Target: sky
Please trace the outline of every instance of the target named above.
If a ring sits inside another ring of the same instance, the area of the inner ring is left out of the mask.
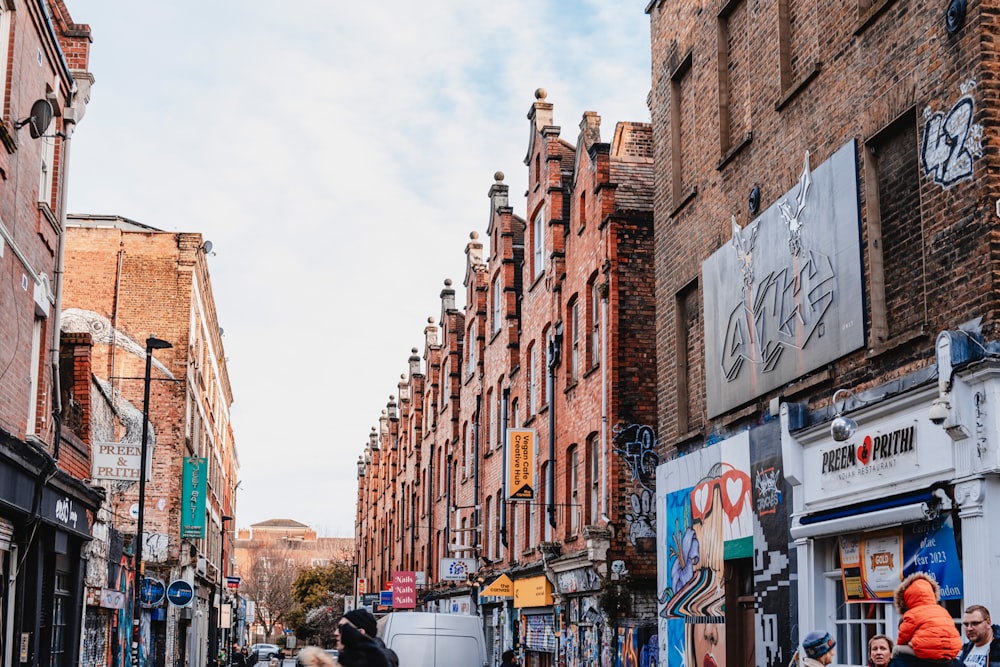
[[[208,264],[234,398],[231,416],[240,465],[236,528],[275,518],[299,520],[325,537],[353,537],[357,486],[356,461],[406,367],[411,348],[422,350],[427,317],[440,318],[440,292],[447,278],[454,282],[459,309],[464,306],[465,249],[473,230],[485,241],[494,172],[503,171],[515,213],[524,216],[529,120],[536,88],[545,88],[563,139],[575,144],[584,111],[601,114],[603,141],[611,141],[617,121],[649,121],[650,45],[646,0],[429,0],[424,2],[320,0],[180,0],[170,3],[129,0],[66,0],[74,22],[90,24],[93,40],[89,68],[95,79],[86,113],[72,138],[68,198],[69,213],[119,215],[166,231],[199,232],[214,245]]]

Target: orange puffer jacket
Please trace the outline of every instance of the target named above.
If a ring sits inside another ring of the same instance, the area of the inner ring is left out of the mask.
[[[895,604],[902,616],[898,631],[897,643],[909,645],[918,658],[926,660],[949,660],[955,657],[962,648],[962,642],[954,621],[948,611],[938,604],[939,598],[939,588],[935,580],[923,572],[917,572],[908,576],[895,591]]]

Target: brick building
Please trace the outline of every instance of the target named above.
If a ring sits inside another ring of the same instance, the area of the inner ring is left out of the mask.
[[[422,607],[433,611],[482,614],[492,665],[506,647],[518,646],[527,665],[609,664],[620,642],[644,642],[655,633],[655,543],[653,531],[653,475],[658,461],[652,243],[652,133],[648,123],[618,123],[611,143],[601,142],[599,116],[585,112],[576,145],[562,139],[543,90],[529,111],[531,134],[525,163],[530,172],[525,216],[516,215],[500,172],[489,190],[488,251],[475,232],[466,247],[465,306],[459,309],[451,280],[442,289],[440,318],[429,318],[422,355],[414,348],[405,374],[360,457],[357,541],[359,575],[373,592],[397,571],[416,570]],[[526,475],[513,476],[513,462],[528,463]]]
[[[89,484],[89,451],[76,434],[62,425],[68,411],[61,388],[64,372],[60,350],[59,301],[62,293],[66,195],[71,138],[88,105],[91,77],[88,71],[90,27],[74,23],[62,0],[34,0],[20,3],[0,2],[0,276],[0,454],[0,660],[5,664],[77,664],[81,659],[78,639],[82,633],[84,586],[80,557],[92,537],[91,525],[104,494]]]
[[[986,530],[1000,511],[1000,462],[996,421],[997,316],[996,47],[996,3],[874,1],[828,2],[723,0],[710,4],[649,2],[653,77],[650,95],[656,163],[655,203],[659,436],[669,460],[658,468],[660,651],[673,664],[699,665],[707,654],[718,664],[787,665],[804,633],[819,628],[835,634],[838,664],[865,665],[867,638],[879,631],[893,636],[899,619],[890,598],[902,575],[918,569],[933,572],[954,617],[971,603],[1000,604],[1000,581],[988,571],[1000,562],[1000,538]]]
[[[233,574],[240,579],[239,592],[244,613],[241,626],[232,640],[242,644],[272,642],[284,628],[280,617],[291,601],[291,584],[303,569],[337,563],[353,563],[355,552],[354,538],[322,538],[306,525],[290,519],[272,519],[238,530],[232,553]]]
[[[234,516],[238,463],[230,417],[232,395],[202,235],[165,232],[122,217],[71,215],[67,219],[66,280],[62,303],[62,328],[67,349],[75,346],[74,358],[88,357],[89,373],[76,379],[72,405],[79,406],[79,430],[99,455],[103,444],[119,451],[137,450],[142,443],[145,372],[149,369],[148,477],[141,509],[143,520],[141,559],[145,576],[159,591],[140,611],[140,663],[158,666],[180,664],[204,665],[215,659],[214,643],[225,647],[230,625],[219,626],[220,619],[230,618],[231,600],[221,577],[229,573],[225,556],[232,553],[232,526],[225,523]],[[110,555],[106,572],[90,568],[87,585],[94,588],[92,604],[96,618],[103,588],[123,593],[128,606],[118,611],[116,652],[129,647],[135,576],[133,561],[140,503],[137,473],[94,466],[93,483],[105,488],[108,500],[95,523],[94,555]],[[189,605],[178,605],[163,599],[163,591],[177,587],[193,592]],[[170,347],[150,347],[150,339],[169,342]]]

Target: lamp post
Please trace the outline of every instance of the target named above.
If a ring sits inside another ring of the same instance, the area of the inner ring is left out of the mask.
[[[146,341],[146,357],[144,381],[143,417],[141,436],[137,526],[134,542],[134,592],[133,611],[134,615],[133,624],[134,631],[132,644],[133,664],[139,667],[144,667],[147,656],[143,655],[140,663],[141,597],[140,592],[144,583],[142,551],[144,524],[144,511],[145,489],[149,427],[149,407],[152,359],[153,350],[173,348],[171,343],[150,335]]]
[[[218,611],[213,611],[209,626],[209,645],[211,653],[210,664],[215,663],[220,654],[219,639],[224,636],[224,631],[219,621],[221,616],[225,574],[224,565],[226,523],[234,518],[227,515],[222,515],[220,522],[221,527],[220,558],[218,573],[218,599],[219,607]],[[228,644],[224,643],[221,653],[227,657],[223,662],[228,664],[229,658]]]

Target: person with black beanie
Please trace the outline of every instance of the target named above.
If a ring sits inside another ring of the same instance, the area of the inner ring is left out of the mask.
[[[338,621],[336,635],[339,647],[339,653],[338,662],[344,667],[391,667],[390,663],[384,652],[384,644],[374,636],[374,618],[364,610],[352,610]],[[361,626],[357,625],[354,620],[361,622]]]

